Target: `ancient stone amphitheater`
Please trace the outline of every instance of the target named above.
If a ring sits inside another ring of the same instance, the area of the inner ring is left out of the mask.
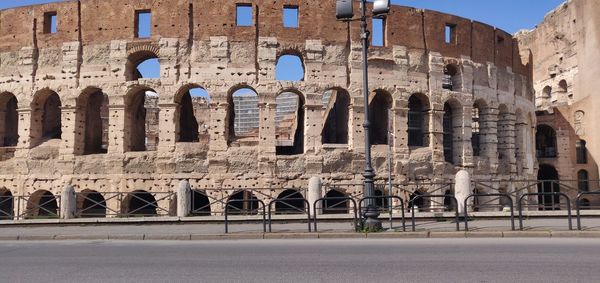
[[[335,1],[310,0],[294,1],[169,0],[165,1],[81,0],[4,10],[0,12],[0,158],[3,217],[51,216],[57,212],[61,192],[69,184],[77,193],[77,211],[88,209],[106,216],[137,211],[153,214],[175,214],[175,193],[181,181],[188,181],[194,192],[194,210],[207,214],[221,211],[227,198],[257,198],[266,202],[287,195],[307,194],[308,179],[316,176],[326,184],[317,195],[361,195],[361,186],[340,186],[361,183],[364,160],[363,110],[359,24],[335,21]],[[451,15],[394,5],[389,16],[376,27],[384,40],[369,49],[370,105],[373,110],[373,159],[379,182],[387,179],[390,170],[395,184],[405,184],[403,191],[416,190],[408,184],[452,182],[457,171],[468,170],[475,180],[499,180],[495,188],[514,178],[535,179],[535,111],[530,53],[521,52],[513,36],[492,26]],[[283,56],[299,57],[304,77],[297,81],[277,80],[276,71]],[[138,70],[139,63],[155,57],[160,64],[160,78],[143,78]],[[297,11],[297,27],[284,27],[283,9]],[[140,15],[151,16],[149,35],[141,35]],[[239,23],[240,8],[251,12],[250,23]],[[192,89],[202,88],[210,97],[199,98],[191,94]],[[332,185],[340,185],[337,191],[326,190]],[[432,188],[423,185],[419,190],[425,193]],[[392,156],[391,169],[388,165],[388,149]],[[99,203],[107,207],[89,209]],[[157,204],[148,210],[145,203]]]

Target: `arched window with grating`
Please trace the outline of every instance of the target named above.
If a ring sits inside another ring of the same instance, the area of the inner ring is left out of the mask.
[[[587,164],[587,154],[586,141],[584,140],[580,140],[576,141],[576,158],[577,164]]]
[[[580,192],[588,192],[589,190],[589,175],[587,171],[585,170],[579,170],[577,174],[578,182],[578,188]]]
[[[229,142],[257,142],[259,131],[259,117],[260,113],[258,105],[259,101],[258,94],[252,89],[248,87],[241,87],[230,92],[229,101],[229,114],[228,118],[229,124]]]
[[[429,110],[428,107],[429,103],[427,98],[422,95],[414,94],[409,98],[408,109],[408,146],[422,147],[427,146],[427,140],[426,131],[428,123],[428,119],[427,114]]]

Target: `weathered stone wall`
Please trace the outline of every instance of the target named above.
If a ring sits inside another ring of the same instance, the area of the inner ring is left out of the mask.
[[[173,191],[181,180],[189,180],[193,188],[222,188],[226,193],[236,188],[262,188],[305,187],[312,176],[319,176],[327,182],[359,183],[362,179],[364,149],[361,56],[359,24],[335,21],[335,1],[308,0],[304,1],[252,1],[254,26],[236,27],[236,1],[224,0],[128,1],[122,0],[83,0],[11,9],[0,11],[0,92],[13,95],[18,99],[19,141],[16,147],[3,148],[0,183],[17,196],[43,189],[56,193],[66,184],[73,184],[77,190],[118,191],[128,192],[135,190]],[[510,34],[487,25],[450,15],[395,5],[386,21],[385,46],[370,48],[370,90],[388,93],[392,99],[391,124],[395,180],[452,180],[457,170],[467,169],[480,179],[509,179],[515,175],[531,179],[534,168],[533,130],[535,122],[530,58],[521,59],[518,43]],[[91,88],[101,90],[109,99],[108,153],[82,156],[76,152],[85,128],[77,124],[77,98]],[[287,91],[299,94],[304,106],[303,154],[284,156],[276,154],[275,127],[276,95]],[[177,143],[178,93],[191,86],[203,87],[210,95],[208,131],[210,142]],[[253,88],[259,95],[260,122],[258,144],[233,144],[230,135],[231,94],[241,86]],[[334,146],[321,144],[324,110],[322,95],[333,88],[346,90],[350,96],[349,131],[348,144]],[[138,130],[129,123],[138,113],[129,106],[138,92],[157,92],[156,151],[131,151]],[[37,144],[32,143],[31,133],[41,122],[32,115],[35,101],[42,93],[56,92],[61,99],[62,137]],[[427,98],[426,129],[427,147],[409,147],[407,136],[408,99],[415,93]],[[278,58],[284,54],[300,55],[305,71],[304,80],[297,82],[275,81],[275,66]],[[442,120],[446,101],[453,106],[453,164],[444,161]],[[161,79],[134,79],[134,67],[141,57],[149,54],[159,58]],[[471,145],[471,113],[476,100],[482,107],[482,154],[474,157]],[[152,14],[152,36],[141,40],[135,36],[135,10],[149,10]],[[297,29],[282,27],[282,9],[286,4],[299,7],[299,25]],[[387,145],[373,146],[374,166],[381,179],[385,175]],[[57,12],[58,33],[44,34],[42,24],[46,12]],[[444,68],[449,65],[457,66],[453,91],[443,88]],[[455,25],[456,43],[446,43],[444,29],[447,24]]]

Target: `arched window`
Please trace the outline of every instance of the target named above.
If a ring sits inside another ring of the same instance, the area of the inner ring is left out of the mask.
[[[378,90],[371,96],[369,106],[369,113],[371,125],[370,132],[370,140],[372,145],[383,145],[388,144],[388,137],[391,130],[391,110],[393,101],[391,95],[384,91]]]
[[[231,93],[229,99],[229,115],[228,119],[229,123],[229,142],[236,140],[240,142],[245,141],[256,142],[259,134],[259,118],[260,112],[258,106],[259,98],[256,92],[252,88],[243,87],[245,88],[240,88]]]
[[[304,140],[304,103],[303,99],[299,94],[292,92],[282,92],[276,99],[276,115],[275,119],[276,123],[276,154],[281,155],[292,155],[305,153],[303,144]]]
[[[0,114],[2,114],[0,117],[0,147],[9,147],[16,146],[19,138],[18,133],[18,125],[19,121],[17,111],[18,105],[16,97],[11,93],[5,93],[0,94]]]
[[[305,204],[303,195],[299,191],[292,189],[288,189],[279,194],[277,198],[278,202],[275,203],[275,211],[279,214],[300,214],[305,212]]]
[[[452,91],[456,91],[460,89],[461,87],[461,82],[460,77],[459,70],[457,66],[453,64],[449,64],[444,67],[443,73],[442,88],[448,90]]]
[[[126,140],[125,147],[126,151],[151,151],[156,150],[158,143],[159,124],[158,116],[159,112],[158,103],[158,95],[154,90],[147,88],[137,88],[130,91],[126,98],[126,103],[125,108],[126,113],[125,136]]]
[[[481,152],[481,142],[480,119],[480,109],[478,104],[474,104],[472,109],[472,113],[471,132],[472,130],[471,143],[473,152],[473,156],[480,156]]]
[[[139,51],[129,55],[127,61],[125,70],[126,72],[126,81],[132,81],[137,80],[143,78],[160,78],[160,63],[158,59],[158,55],[153,51],[149,51],[145,50],[143,51]]]
[[[561,80],[559,83],[559,89],[561,93],[567,93],[568,89],[567,83],[566,80]]]
[[[108,127],[109,125],[108,96],[99,89],[95,88],[88,88],[81,93],[77,100],[77,122],[78,126],[76,130],[79,134],[75,137],[78,141],[75,150],[77,154],[91,154],[106,153],[108,148]]]
[[[200,87],[189,85],[180,90],[176,97],[177,111],[177,117],[176,138],[177,142],[199,142],[208,143],[209,141],[208,125],[210,120],[210,109],[209,105],[210,101],[210,97],[206,90]]]
[[[276,65],[275,72],[276,80],[293,81],[303,81],[305,76],[305,71],[301,57],[296,55],[284,55],[279,57]]]
[[[546,99],[550,99],[552,95],[552,87],[548,86],[546,86],[542,91],[542,98]]]
[[[258,213],[260,208],[258,199],[253,192],[247,190],[243,190],[233,194],[229,199],[227,209],[230,214],[240,214],[249,215]]]
[[[551,127],[547,125],[538,125],[536,133],[536,149],[538,158],[552,158],[557,157],[557,152],[556,147],[557,143],[557,139],[555,130]]]
[[[581,170],[577,172],[578,180],[578,188],[580,192],[588,192],[589,190],[589,176],[587,171],[585,170]]]
[[[37,93],[31,105],[32,109],[31,128],[30,127],[31,137],[31,145],[34,146],[38,145],[51,139],[61,139],[62,130],[61,127],[61,102],[60,98],[56,92],[49,90],[44,90]]]
[[[102,194],[96,191],[92,190],[85,190],[76,195],[77,216],[83,218],[93,218],[106,217],[106,201]]]
[[[211,214],[211,205],[210,200],[204,191],[196,190],[192,190],[192,200],[191,215],[196,216],[210,216]]]
[[[349,210],[349,202],[347,198],[346,200],[347,195],[337,190],[331,190],[325,194],[325,198],[326,198],[323,202],[323,214],[347,214]]]
[[[56,198],[50,191],[42,190],[38,190],[33,193],[27,200],[26,211],[27,218],[34,218],[41,217],[50,218],[54,218],[58,217],[58,203]]]
[[[428,136],[427,138],[426,132],[428,125],[428,118],[427,114],[429,110],[429,102],[427,98],[423,95],[418,94],[414,94],[410,96],[408,104],[408,146],[422,147],[427,146]]]
[[[577,164],[587,164],[587,154],[586,141],[584,140],[580,140],[576,141],[576,158]]]
[[[325,120],[324,126],[322,132],[322,144],[348,144],[348,128],[349,118],[350,96],[345,90],[334,90],[336,89],[325,92],[323,96],[323,105],[325,110],[324,114]]]
[[[454,164],[454,156],[453,158],[454,152],[453,147],[454,143],[453,138],[454,140],[453,129],[454,125],[453,120],[453,110],[449,103],[444,103],[443,127],[443,145],[444,157],[445,161]]]
[[[127,215],[136,216],[156,216],[157,214],[158,204],[156,199],[153,194],[143,190],[137,190],[128,194],[123,201],[122,212]]]
[[[14,197],[11,191],[5,188],[0,188],[0,220],[12,220],[14,217]]]

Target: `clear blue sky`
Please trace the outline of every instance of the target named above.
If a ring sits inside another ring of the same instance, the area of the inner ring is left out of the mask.
[[[531,29],[541,22],[545,14],[565,1],[566,0],[392,0],[392,4],[435,10],[460,16],[492,25],[504,30],[510,33],[514,33],[522,29]],[[21,6],[53,2],[62,2],[59,0],[0,0],[0,9]],[[141,68],[144,77],[157,77],[161,74],[153,67],[157,64],[156,60],[147,63],[145,67]],[[302,75],[290,69],[286,69],[276,75],[278,79],[288,80],[295,80]],[[325,1],[336,1],[334,0],[322,0]],[[299,25],[307,24],[300,22]]]

